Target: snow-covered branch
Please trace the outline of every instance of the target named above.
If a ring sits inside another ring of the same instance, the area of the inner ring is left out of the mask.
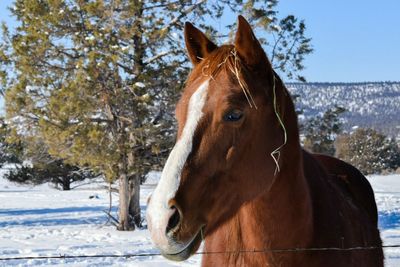
[[[165,26],[161,29],[161,32],[167,31],[169,28],[176,24],[179,20],[183,18],[189,14],[196,8],[200,5],[206,2],[208,0],[201,0],[199,1],[188,8],[182,11],[181,12],[179,15],[174,18]]]
[[[172,53],[172,51],[164,51],[162,52],[161,52],[158,54],[145,60],[144,63],[147,64],[152,63],[152,62],[165,56]]]

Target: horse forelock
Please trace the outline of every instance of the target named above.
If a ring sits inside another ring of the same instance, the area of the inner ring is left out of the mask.
[[[211,81],[215,81],[216,76],[222,71],[228,73],[231,80],[237,82],[245,97],[250,107],[257,109],[257,106],[254,100],[253,95],[244,76],[244,71],[248,70],[246,66],[242,61],[233,45],[223,45],[215,50],[211,53],[196,66],[192,71],[187,80],[187,84],[191,83],[198,79],[206,77]]]
[[[207,77],[213,79],[221,70],[229,68],[231,66],[232,68],[234,64],[232,56],[232,51],[234,51],[234,45],[224,45],[219,47],[211,53],[197,65],[192,70],[187,80],[187,84],[192,83],[200,77]]]

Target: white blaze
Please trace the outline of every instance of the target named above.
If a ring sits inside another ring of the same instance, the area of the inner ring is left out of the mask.
[[[151,223],[153,229],[160,229],[166,227],[165,222],[170,213],[171,209],[168,205],[169,200],[175,197],[175,195],[180,183],[181,173],[184,165],[192,149],[193,141],[193,137],[199,121],[203,115],[202,109],[203,109],[206,99],[209,81],[207,80],[194,92],[189,101],[187,116],[185,124],[181,135],[171,152],[163,169],[160,180],[152,195],[152,197],[148,207],[148,213],[152,218]]]

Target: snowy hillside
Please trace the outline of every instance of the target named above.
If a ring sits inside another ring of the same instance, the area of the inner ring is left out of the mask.
[[[343,116],[348,122],[344,125],[349,129],[354,126],[369,127],[382,130],[385,133],[393,136],[400,135],[400,82],[373,82],[369,83],[288,83],[287,86],[293,95],[299,95],[297,103],[298,107],[304,110],[304,115],[307,117],[323,112],[336,105],[346,108],[348,112],[346,112]]]
[[[113,226],[105,225],[106,219],[102,211],[108,207],[108,195],[103,189],[87,188],[78,189],[68,192],[58,191],[46,185],[32,188],[25,186],[16,186],[0,178],[0,258],[9,257],[59,255],[83,255],[149,253],[153,253],[157,251],[152,247],[148,230],[139,230],[132,232],[118,232]],[[390,176],[379,176],[369,177],[375,190],[380,213],[380,225],[385,244],[400,244],[400,174]],[[196,256],[183,263],[170,262],[159,256],[152,257],[124,258],[94,258],[74,259],[26,260],[0,261],[0,266],[34,266],[38,265],[55,266],[200,266],[200,256]],[[387,267],[400,266],[400,249],[386,249]],[[150,179],[151,183],[143,186],[141,198],[142,208],[144,212],[147,197],[154,187],[158,174],[154,173]]]

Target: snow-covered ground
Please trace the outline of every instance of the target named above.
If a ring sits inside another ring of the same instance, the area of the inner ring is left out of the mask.
[[[137,230],[133,232],[122,232],[116,231],[114,226],[105,225],[106,218],[103,212],[108,206],[108,195],[106,191],[95,186],[82,187],[69,192],[59,191],[46,184],[32,188],[28,186],[18,186],[10,183],[1,178],[0,171],[0,258],[8,257],[62,255],[82,255],[151,253],[158,252],[152,247],[149,235],[147,230]],[[390,175],[388,176],[374,176],[369,178],[375,190],[380,213],[380,225],[385,244],[400,244],[400,175]],[[151,257],[123,258],[95,258],[73,259],[25,260],[0,261],[0,266],[30,266],[34,265],[69,266],[199,266],[201,256],[195,256],[182,263],[169,262],[160,256]],[[386,249],[386,266],[400,266],[400,249]],[[155,176],[149,178],[149,184],[142,186],[141,197],[142,208],[144,213],[147,196],[154,188],[154,183],[157,179],[157,174],[152,174]]]
[[[400,175],[389,175],[385,176],[374,176],[368,177],[371,184],[374,190],[379,213],[379,226],[381,230],[381,235],[384,245],[400,245]],[[385,254],[386,262],[385,266],[390,267],[400,267],[400,248],[385,248]]]
[[[80,255],[153,253],[157,252],[153,247],[147,230],[137,230],[133,232],[126,232],[116,231],[114,226],[105,224],[107,220],[104,210],[108,210],[109,196],[105,189],[99,189],[99,185],[93,186],[85,186],[69,191],[59,191],[46,184],[34,187],[14,185],[1,178],[0,172],[0,258],[5,257],[37,256]],[[123,258],[95,258],[73,259],[27,260],[0,261],[0,266],[30,266],[34,265],[69,266],[195,266],[200,262],[200,256],[194,257],[182,264],[168,261],[159,255],[153,257]],[[141,193],[142,210],[145,211],[145,205],[147,197],[154,189],[154,185],[143,185]],[[117,204],[117,195],[113,195],[113,205]],[[150,177],[149,182],[156,181],[155,177]]]

